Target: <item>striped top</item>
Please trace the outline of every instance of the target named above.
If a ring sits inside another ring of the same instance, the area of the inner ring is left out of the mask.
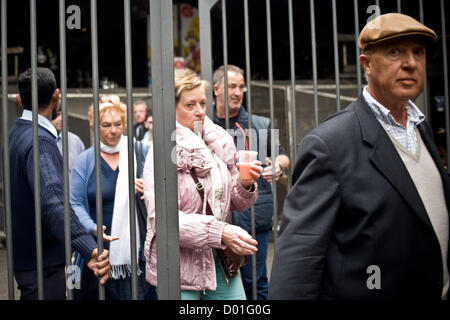
[[[406,127],[404,127],[395,120],[389,109],[388,109],[382,105],[372,97],[365,86],[363,90],[363,96],[379,122],[386,131],[388,133],[404,147],[410,152],[414,154],[416,153],[417,145],[416,126],[425,120],[425,116],[410,99],[406,107],[407,115],[407,120]]]

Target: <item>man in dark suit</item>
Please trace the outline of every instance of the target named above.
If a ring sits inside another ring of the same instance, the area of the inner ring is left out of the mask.
[[[358,99],[341,112],[334,115],[305,137],[301,144],[293,175],[293,186],[285,201],[282,224],[274,259],[269,290],[269,299],[445,299],[448,291],[448,208],[450,203],[449,180],[435,147],[430,127],[424,120],[424,116],[411,100],[419,94],[423,85],[426,60],[424,46],[437,40],[435,32],[407,15],[392,13],[380,16],[368,23],[362,31],[358,42],[361,52],[360,61],[369,82]]]

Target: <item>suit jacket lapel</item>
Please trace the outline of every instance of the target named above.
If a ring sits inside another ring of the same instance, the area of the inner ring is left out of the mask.
[[[393,186],[410,206],[411,208],[430,229],[434,232],[432,225],[419,194],[402,160],[389,137],[378,121],[361,95],[357,101],[355,106],[355,110],[360,123],[362,138],[366,143],[373,147],[373,149],[370,155],[370,160]]]

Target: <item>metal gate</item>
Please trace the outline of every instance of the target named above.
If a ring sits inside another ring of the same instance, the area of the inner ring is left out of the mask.
[[[316,22],[317,14],[315,6],[319,1],[309,0],[309,10],[302,17],[294,16],[293,7],[304,0],[287,0],[288,10],[283,17],[274,17],[278,19],[287,19],[289,27],[285,32],[289,34],[290,80],[283,83],[274,83],[272,43],[272,25],[271,6],[275,6],[276,1],[265,0],[267,43],[267,81],[260,83],[252,81],[250,29],[261,25],[261,21],[249,21],[249,0],[242,0],[244,15],[246,82],[248,87],[246,104],[250,117],[253,111],[254,92],[263,91],[265,106],[257,110],[259,114],[266,112],[272,123],[280,123],[280,117],[286,116],[283,129],[293,167],[297,146],[302,137],[329,115],[342,109],[344,103],[351,102],[361,91],[363,84],[358,60],[359,50],[356,44],[360,28],[368,17],[360,18],[361,4],[356,0],[351,1],[324,0],[319,3],[331,7],[333,44],[334,80],[319,81],[316,31],[322,27]],[[152,63],[152,99],[154,122],[155,187],[158,267],[158,299],[180,299],[178,220],[177,193],[176,167],[171,160],[171,151],[175,144],[170,137],[175,128],[174,67],[172,9],[173,1],[159,0],[150,0]],[[8,131],[13,116],[8,107],[8,78],[7,43],[8,17],[7,0],[1,0],[2,111],[1,125],[3,154],[2,202],[0,209],[4,216],[0,222],[0,237],[7,238],[8,298],[15,299],[11,226],[11,200]],[[66,14],[66,0],[59,0],[60,85],[63,121],[63,155],[65,235],[66,268],[71,265],[71,253],[67,128],[68,116],[67,103]],[[90,0],[92,80],[95,130],[94,134],[95,158],[97,226],[101,231],[102,221],[102,208],[101,189],[99,115],[99,75],[97,17],[97,0]],[[221,6],[222,22],[223,60],[226,74],[228,62],[227,23],[227,0],[198,0],[202,77],[212,83],[211,22],[211,11],[213,7]],[[449,127],[449,107],[446,20],[444,0],[433,0],[440,7],[440,46],[442,50],[446,150],[450,150]],[[33,72],[33,141],[34,151],[38,149],[37,100],[36,71],[37,65],[36,0],[29,0],[30,10],[31,65]],[[123,38],[125,49],[126,105],[133,106],[131,20],[130,0],[123,0],[123,6],[125,31]],[[304,83],[297,82],[295,71],[295,38],[311,42],[312,78]],[[35,196],[36,245],[39,300],[43,298],[42,241],[40,198]],[[346,52],[343,58],[339,45],[340,41],[354,42],[356,67],[354,79],[343,81],[340,71],[344,59],[353,54]],[[350,38],[340,39],[338,25],[337,2],[348,10],[353,10],[354,33]],[[128,153],[129,173],[130,222],[135,220],[133,151]],[[136,253],[136,242],[131,240],[132,272],[132,297],[137,300]],[[294,28],[295,19],[309,18],[310,34],[306,36]],[[393,1],[377,1],[367,6],[367,15],[385,13],[382,6]],[[133,150],[132,109],[127,108],[128,150]],[[422,0],[408,1],[408,6],[417,7],[417,19],[423,22],[426,16]],[[34,177],[36,194],[40,194],[39,175],[39,157],[34,157]],[[430,114],[430,99],[426,82],[422,106],[426,115]],[[276,241],[279,217],[278,206],[274,204],[274,237]],[[207,93],[208,115],[212,116],[212,87]],[[282,99],[281,116],[276,116],[275,99]],[[277,184],[273,184],[274,203],[278,204]],[[99,251],[103,251],[103,241],[101,233],[97,240]],[[131,239],[135,239],[135,223],[130,223]],[[104,287],[99,285],[99,299],[105,299]],[[402,0],[396,0],[396,10],[402,12]],[[71,289],[67,287],[67,299],[73,298]],[[255,268],[253,274],[254,284],[253,291],[256,295]],[[277,89],[281,94],[281,98],[276,97]],[[226,77],[224,90],[228,91]],[[403,9],[407,6],[404,0]]]

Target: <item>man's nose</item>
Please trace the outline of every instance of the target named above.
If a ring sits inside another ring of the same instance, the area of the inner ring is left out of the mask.
[[[244,92],[243,91],[240,87],[235,87],[231,89],[232,96],[233,95],[240,95]]]
[[[404,55],[403,60],[403,64],[401,65],[405,68],[415,68],[417,65],[417,60],[413,51],[407,51]]]

